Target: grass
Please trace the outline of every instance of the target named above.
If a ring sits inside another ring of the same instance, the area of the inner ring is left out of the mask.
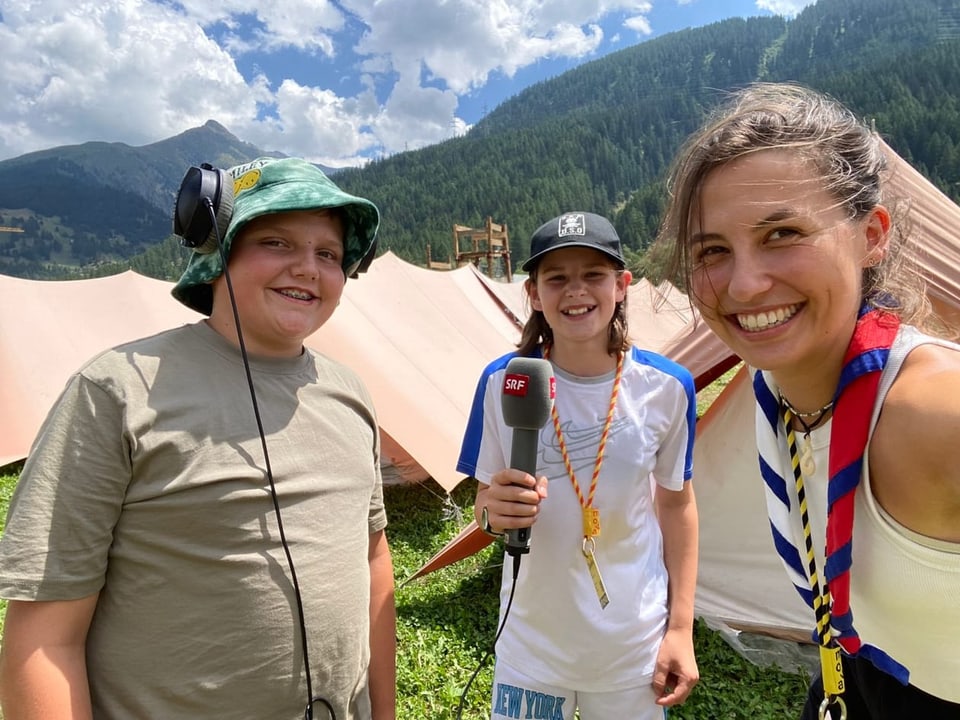
[[[697,407],[698,417],[702,417],[712,403],[743,366],[743,363],[738,363],[733,367],[709,385],[700,390],[697,394]]]
[[[398,716],[404,720],[477,720],[489,718],[493,660],[486,655],[496,631],[499,580],[503,554],[500,544],[493,544],[473,556],[408,584],[401,584],[469,523],[475,486],[466,480],[448,496],[432,479],[420,485],[385,487],[385,499],[390,520],[388,530],[397,578],[398,650]],[[806,675],[770,667],[762,669],[744,659],[716,632],[699,620],[695,629],[695,643],[701,680],[686,703],[670,712],[670,720],[792,720],[799,717],[807,689]],[[0,477],[0,530],[17,476],[8,467]],[[701,409],[733,374],[733,370],[701,394]],[[463,714],[456,714],[466,685],[476,671],[477,676],[464,700]],[[0,600],[0,628],[6,603]]]
[[[496,630],[499,579],[503,552],[495,543],[474,556],[397,589],[398,632],[398,716],[427,720],[457,720],[456,712],[464,687],[485,656]],[[686,704],[670,711],[670,720],[792,720],[799,717],[808,686],[805,674],[785,672],[776,668],[759,668],[738,655],[718,633],[699,620],[694,635],[701,680]],[[398,580],[409,577],[469,520],[475,487],[469,482],[460,483],[449,498],[431,481],[419,486],[386,487],[386,501],[390,518],[389,535]],[[487,657],[470,691],[462,716],[463,720],[488,719],[493,661]]]

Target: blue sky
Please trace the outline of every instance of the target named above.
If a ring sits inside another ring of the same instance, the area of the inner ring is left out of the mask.
[[[141,145],[163,140],[214,118],[239,138],[255,145],[331,166],[361,165],[370,159],[432,144],[462,133],[500,103],[534,83],[604,55],[669,32],[737,16],[794,15],[812,0],[21,0],[0,1],[0,160],[47,148],[96,140]]]

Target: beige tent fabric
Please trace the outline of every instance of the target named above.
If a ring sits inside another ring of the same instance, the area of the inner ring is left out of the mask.
[[[350,366],[361,376],[374,398],[380,426],[448,492],[463,479],[455,471],[460,440],[472,400],[475,382],[489,360],[512,349],[519,335],[514,323],[499,310],[476,279],[472,267],[446,272],[429,271],[404,262],[390,252],[376,259],[365,276],[348,282],[341,305],[326,325],[306,340],[306,344]]]
[[[430,475],[449,492],[463,479],[454,469],[477,378],[490,360],[515,348],[525,313],[521,283],[507,285],[491,281],[471,266],[448,272],[431,271],[408,264],[389,252],[376,259],[366,275],[347,283],[341,305],[327,324],[308,339],[305,344],[352,367],[363,379],[373,396],[384,437],[384,458],[401,478],[410,482]],[[5,380],[0,386],[0,465],[23,459],[45,415],[71,373],[94,354],[117,344],[199,319],[200,315],[182,306],[169,295],[170,284],[127,272],[113,277],[69,282],[33,281],[0,276],[0,372]],[[679,330],[688,319],[682,312],[649,313],[651,292],[642,286],[631,287],[631,323],[643,327],[639,334],[648,347]],[[649,317],[634,320],[636,312]]]
[[[52,282],[36,281],[0,276],[0,466],[23,459],[47,412],[62,390],[71,373],[96,354],[114,345],[198,319],[198,315],[169,296],[170,284],[129,272],[94,280]]]
[[[645,278],[641,278],[631,285],[627,305],[628,330],[634,343],[646,349],[659,351],[681,330],[687,327],[693,317],[693,312],[686,296],[666,280],[656,287]]]
[[[474,276],[483,286],[489,295],[494,298],[498,305],[518,329],[522,328],[529,311],[523,288],[523,282],[525,276],[515,276],[514,282],[508,283],[495,281],[483,274],[472,265],[468,265],[474,271]]]
[[[380,431],[381,445],[381,470],[384,484],[407,484],[423,482],[430,477],[427,473],[410,455],[407,451],[403,448],[381,427]]]
[[[914,255],[927,282],[927,292],[935,309],[948,326],[956,332],[960,332],[960,253],[958,237],[960,230],[960,208],[936,188],[916,170],[887,147],[893,174],[893,182],[900,196],[906,199],[912,224],[912,238]]]
[[[758,630],[802,640],[810,640],[808,610],[784,574],[781,563],[773,548],[763,491],[763,483],[758,470],[754,428],[754,399],[748,372],[742,367],[698,424],[694,463],[694,484],[699,511],[700,535],[696,609],[698,615],[721,619],[734,627]]]

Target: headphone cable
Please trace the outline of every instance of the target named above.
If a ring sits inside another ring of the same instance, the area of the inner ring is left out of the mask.
[[[288,565],[295,597],[302,645],[308,703],[305,709],[304,720],[313,720],[313,703],[322,703],[326,708],[332,720],[336,720],[336,715],[330,703],[325,698],[313,696],[305,617],[298,579],[290,549],[286,539],[279,502],[274,480],[264,431],[248,356],[242,333],[237,305],[225,254],[220,236],[216,213],[209,198],[204,197],[203,202],[210,215],[217,242],[217,248],[221,261],[225,281],[230,301],[243,365],[249,389],[263,454],[266,473],[281,543]]]
[[[460,720],[466,701],[466,697],[469,689],[489,657],[495,651],[496,645],[503,630],[513,602],[522,554],[509,553],[513,556],[512,579],[510,592],[507,604],[504,611],[504,615],[490,648],[486,652],[479,662],[477,667],[469,679],[461,694],[459,704],[457,708],[455,716],[456,720]]]

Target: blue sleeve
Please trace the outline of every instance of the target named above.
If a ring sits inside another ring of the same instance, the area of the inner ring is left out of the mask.
[[[641,363],[654,367],[677,380],[683,389],[686,400],[685,420],[687,427],[687,436],[683,480],[690,480],[693,476],[694,443],[696,431],[697,410],[695,385],[692,374],[687,368],[664,356],[634,347],[632,351],[634,360]]]
[[[483,371],[477,385],[461,446],[461,449],[456,469],[459,472],[472,477],[476,475],[478,458],[483,437],[484,415],[484,401],[491,376],[506,366],[509,361],[517,353],[509,353],[491,362]]]

